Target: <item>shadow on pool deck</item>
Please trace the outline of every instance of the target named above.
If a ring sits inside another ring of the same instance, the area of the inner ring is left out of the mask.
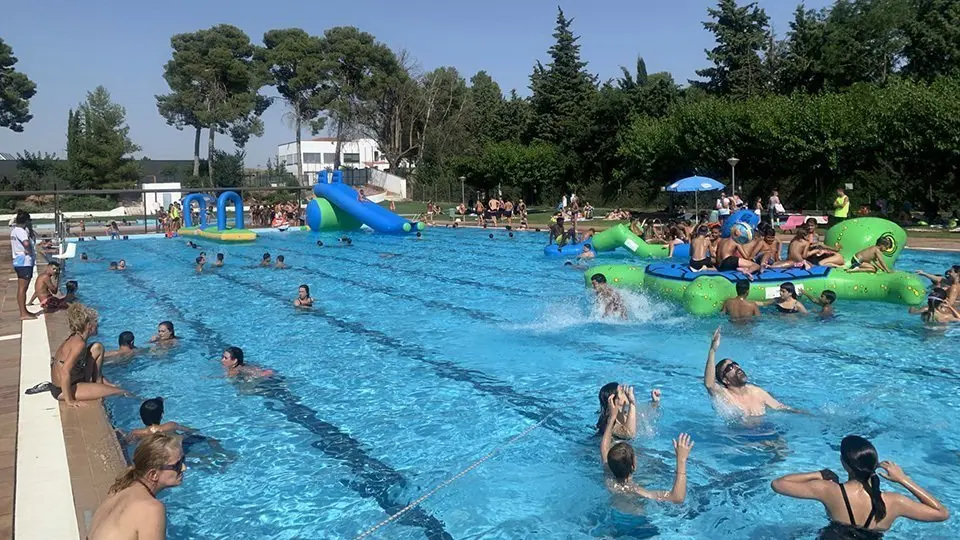
[[[81,407],[73,409],[61,406],[60,412],[77,518],[81,537],[86,535],[88,523],[116,476],[126,465],[118,443],[101,403],[88,403]],[[19,388],[20,382],[21,349],[19,312],[16,303],[17,282],[12,268],[6,261],[0,273],[0,337],[18,336],[0,341],[0,540],[13,539],[15,492],[17,427],[20,402]],[[65,310],[45,316],[50,350],[54,351],[69,334]],[[9,243],[1,242],[0,247],[0,259],[11,261]],[[43,272],[44,265],[40,264],[36,273]],[[28,307],[32,311],[37,311],[38,305]]]

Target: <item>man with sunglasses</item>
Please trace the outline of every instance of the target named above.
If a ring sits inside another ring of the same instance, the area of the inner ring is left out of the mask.
[[[799,411],[781,403],[760,387],[747,383],[747,376],[740,366],[733,359],[726,358],[715,364],[715,357],[720,341],[720,330],[719,326],[713,335],[704,372],[704,384],[711,397],[743,416],[761,416],[765,414],[767,408],[792,412]]]

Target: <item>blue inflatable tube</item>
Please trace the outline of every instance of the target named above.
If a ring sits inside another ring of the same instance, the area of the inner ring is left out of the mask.
[[[753,210],[745,209],[733,213],[727,218],[722,227],[721,236],[725,238],[730,236],[733,225],[740,223],[745,223],[755,230],[760,221],[760,216],[756,214]]]
[[[577,243],[567,244],[560,248],[555,244],[550,244],[544,247],[544,255],[555,257],[574,257],[578,256],[582,253],[584,245],[590,243],[589,241]]]
[[[398,234],[421,230],[425,227],[422,223],[409,221],[371,201],[358,201],[358,192],[341,181],[342,171],[334,171],[333,183],[326,183],[326,171],[318,173],[318,183],[314,185],[313,191],[316,196],[325,199],[331,204],[377,232]]]

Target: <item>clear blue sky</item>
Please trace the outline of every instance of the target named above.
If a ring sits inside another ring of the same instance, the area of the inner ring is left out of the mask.
[[[168,92],[161,68],[170,57],[169,37],[222,23],[237,25],[259,44],[265,31],[275,28],[300,27],[315,35],[332,26],[352,25],[369,32],[394,49],[407,48],[425,71],[447,65],[456,67],[466,79],[479,70],[486,70],[508,94],[512,87],[527,96],[528,77],[536,59],[546,62],[558,4],[557,0],[488,0],[484,2],[457,0],[354,0],[350,2],[253,2],[249,0],[171,0],[164,2],[33,0],[29,2],[7,2],[0,20],[0,35],[13,49],[20,62],[15,66],[38,84],[38,92],[30,104],[34,118],[20,135],[0,128],[0,151],[15,153],[25,149],[64,153],[67,111],[83,100],[86,92],[101,84],[126,108],[132,139],[144,149],[140,154],[155,159],[191,159],[193,134],[167,126],[156,110],[154,95]],[[634,66],[637,54],[644,56],[649,72],[668,71],[682,84],[707,64],[704,49],[713,47],[712,36],[701,27],[708,7],[716,3],[706,0],[567,0],[559,3],[573,22],[589,69],[603,80],[617,76],[619,65]],[[282,118],[284,106],[277,102],[264,114],[265,134],[247,144],[247,167],[259,166],[276,154],[276,145],[295,138]],[[785,33],[797,2],[790,0],[760,0],[779,36]],[[806,5],[813,9],[829,4],[828,0],[807,0]],[[220,148],[233,148],[224,136]]]

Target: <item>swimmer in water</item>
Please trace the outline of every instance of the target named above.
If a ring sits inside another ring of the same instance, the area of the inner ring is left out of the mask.
[[[161,423],[164,411],[163,398],[158,397],[146,400],[140,405],[140,416],[145,427],[131,430],[124,438],[127,443],[136,441],[157,433],[192,433],[197,431],[193,429],[174,422],[169,422]]]
[[[740,280],[736,282],[736,297],[727,299],[724,303],[721,310],[722,313],[728,315],[731,321],[740,322],[745,322],[760,316],[760,311],[757,303],[747,299],[750,289],[750,282],[746,280]]]
[[[192,248],[197,249],[199,246],[192,241],[188,241],[187,244],[188,246]]]
[[[603,316],[606,317],[615,316],[623,320],[627,320],[627,312],[622,298],[620,294],[607,284],[607,281],[604,275],[598,273],[591,276],[591,283],[596,294],[598,301],[602,303],[604,311]]]
[[[195,269],[196,273],[202,273],[205,262],[204,258],[202,257],[197,257],[195,260]]]
[[[616,418],[612,433],[614,437],[621,439],[633,439],[637,433],[637,421],[638,409],[632,386],[621,385],[615,381],[601,387],[599,394],[600,410],[596,426],[598,431],[602,434],[609,420],[609,416],[612,412]],[[651,393],[651,400],[647,409],[640,414],[645,418],[651,416],[653,411],[657,409],[660,403],[661,393],[659,389],[653,389]],[[608,407],[611,395],[614,397],[612,410]]]
[[[215,267],[223,267],[224,265],[224,254],[222,253],[217,253],[216,258],[216,260],[214,264]]]
[[[65,289],[66,293],[63,298],[63,301],[69,304],[78,301],[77,294],[78,286],[78,282],[75,280],[68,280],[65,285]]]
[[[117,269],[118,271],[122,271],[126,269],[127,267],[125,260],[121,259],[120,259],[117,265]]]
[[[225,369],[227,377],[234,377],[239,375],[243,375],[255,377],[264,377],[272,375],[274,371],[262,369],[251,365],[245,365],[243,351],[238,347],[231,346],[225,349],[221,358],[221,364]]]
[[[312,307],[313,303],[313,300],[310,294],[309,286],[306,284],[301,284],[298,289],[298,297],[294,301],[294,305],[298,307]]]
[[[836,300],[836,293],[831,290],[824,290],[818,298],[811,295],[808,291],[804,290],[802,294],[811,301],[817,305],[821,306],[821,310],[819,314],[820,318],[830,318],[835,316],[835,313],[833,305]]]
[[[636,470],[636,455],[629,443],[622,441],[612,444],[614,427],[617,420],[617,415],[609,415],[603,431],[600,447],[600,456],[605,472],[609,471],[606,481],[607,489],[614,493],[638,496],[643,498],[680,504],[685,500],[686,490],[686,463],[694,443],[687,434],[682,433],[673,441],[676,457],[676,467],[673,485],[671,491],[659,490],[648,490],[634,482],[632,476]],[[615,394],[610,394],[607,406],[612,411],[615,407]]]
[[[117,358],[129,358],[136,354],[138,350],[134,343],[135,337],[132,331],[124,331],[120,333],[118,340],[118,349],[105,352],[104,359],[107,360]]]
[[[570,261],[566,261],[564,264],[565,267],[580,271],[584,271],[588,269],[589,268],[587,265],[583,264],[574,264],[576,263]]]
[[[272,265],[270,253],[264,253],[262,257],[262,259],[259,265],[261,267],[268,267]]]
[[[416,238],[418,239],[422,239],[422,233],[418,231],[416,234]]]
[[[718,327],[713,335],[705,367],[703,383],[715,403],[719,402],[737,411],[744,416],[761,416],[765,414],[767,408],[792,412],[802,412],[781,403],[760,387],[747,383],[747,376],[740,366],[733,359],[726,358],[715,364],[715,355],[720,343],[720,328]]]
[[[316,246],[319,247],[323,247],[324,245],[324,244],[321,239],[316,242]]]
[[[772,300],[762,302],[759,304],[765,306],[773,304],[776,308],[778,313],[785,314],[805,314],[809,312],[799,300],[795,285],[791,282],[784,282],[779,289],[779,297]]]
[[[829,469],[811,472],[791,474],[773,480],[771,487],[776,493],[794,498],[816,500],[822,504],[831,522],[817,538],[858,539],[878,539],[901,517],[920,522],[941,522],[949,519],[949,511],[937,498],[914,482],[896,463],[879,460],[877,449],[867,439],[853,434],[842,439],[840,446],[840,460],[848,478],[841,483],[838,475]],[[911,493],[916,500],[892,491],[882,492],[880,481],[881,476],[888,481],[900,485]]]
[[[584,244],[581,253],[577,256],[578,261],[593,259],[595,258],[595,255],[591,248],[591,244]]]
[[[114,261],[112,261],[109,263],[108,270],[110,271],[114,271],[118,270],[118,263]]]
[[[278,269],[283,269],[287,268],[285,264],[285,259],[283,255],[278,255],[276,259],[276,263],[275,268]]]
[[[82,253],[81,256],[81,261],[83,261],[85,262],[89,260],[88,254],[86,253]]]
[[[175,334],[173,322],[169,321],[164,321],[158,324],[157,334],[152,337],[148,342],[157,344],[159,346],[169,346],[177,343],[178,338]]]
[[[926,323],[940,323],[960,321],[960,312],[948,303],[948,291],[942,288],[938,287],[932,290],[927,297],[928,305],[921,308],[909,308],[909,314],[921,314],[921,320]]]

